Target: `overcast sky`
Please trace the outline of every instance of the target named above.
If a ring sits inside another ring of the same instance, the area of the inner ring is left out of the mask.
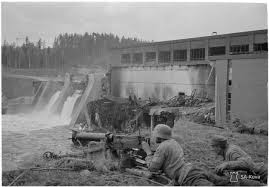
[[[2,43],[5,39],[9,42],[15,42],[17,38],[25,38],[25,36],[29,36],[30,41],[36,41],[40,38],[45,39],[47,44],[52,43],[55,36],[61,33],[90,33],[94,32],[105,33],[113,33],[120,36],[135,37],[149,41],[153,40],[158,41],[179,39],[191,37],[208,36],[214,31],[220,34],[253,30],[267,29],[267,9],[265,4],[241,3],[242,4],[228,3],[145,3],[92,3],[88,2],[72,3],[52,3],[23,3],[7,2],[2,4]]]

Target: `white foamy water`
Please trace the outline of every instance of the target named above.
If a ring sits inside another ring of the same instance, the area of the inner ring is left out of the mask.
[[[81,96],[80,92],[75,92],[73,95],[68,97],[64,104],[61,114],[61,119],[64,123],[69,124],[71,120],[71,117],[73,109],[77,99]]]
[[[25,115],[27,114],[19,114],[15,115],[3,115],[2,118],[2,171],[33,167],[36,159],[40,159],[42,155],[45,151],[52,151],[56,153],[60,151],[65,152],[70,149],[71,141],[67,139],[71,137],[70,132],[62,122],[59,117],[51,116],[47,117],[43,115],[39,114]]]
[[[62,91],[56,91],[58,92],[54,93],[50,100],[48,104],[45,108],[45,111],[43,111],[47,114],[50,114],[50,112],[55,103],[59,97],[59,96],[61,92]]]
[[[61,115],[54,115],[50,113],[53,106],[59,97],[61,92],[56,92],[50,99],[47,105],[45,106],[43,111],[38,112],[34,112],[30,114],[21,113],[17,114],[12,114],[2,115],[2,161],[3,159],[2,169],[3,171],[16,169],[21,168],[25,168],[32,167],[37,157],[39,159],[42,154],[46,151],[52,151],[56,153],[60,151],[65,152],[69,152],[72,142],[67,139],[71,137],[70,131],[66,127],[71,119],[71,115],[76,101],[82,93],[76,92],[72,96],[66,100],[64,105],[63,110]]]
[[[43,111],[38,112],[34,112],[30,114],[18,113],[20,114],[12,114],[2,115],[2,130],[5,131],[10,131],[24,133],[31,132],[29,131],[35,130],[46,129],[51,128],[57,126],[69,125],[71,118],[72,111],[76,101],[80,95],[80,92],[75,92],[72,96],[68,97],[64,104],[61,115],[55,115],[50,113],[51,110],[54,104],[57,100],[60,94],[60,91],[57,91],[51,98],[49,102]]]
[[[68,124],[64,123],[59,116],[47,115],[43,113],[33,113],[31,114],[26,114],[6,115],[2,115],[2,130],[5,131],[11,131],[23,133],[26,133],[33,130],[36,130],[49,128],[57,126],[67,125]]]

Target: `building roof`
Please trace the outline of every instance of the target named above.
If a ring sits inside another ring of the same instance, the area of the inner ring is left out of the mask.
[[[158,45],[171,44],[185,42],[190,41],[203,40],[210,39],[214,39],[226,37],[231,37],[240,36],[253,33],[257,34],[261,33],[262,34],[266,33],[267,35],[268,30],[266,29],[262,29],[264,30],[258,30],[248,31],[233,33],[224,34],[208,36],[192,38],[181,39],[175,40],[162,41],[156,42],[152,42],[148,43],[138,44],[122,47],[116,47],[111,49],[117,50],[121,49],[134,48],[141,47],[154,46]]]

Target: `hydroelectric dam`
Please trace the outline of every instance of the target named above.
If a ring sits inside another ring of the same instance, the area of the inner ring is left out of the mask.
[[[2,94],[8,99],[7,109],[2,117],[2,132],[3,148],[2,167],[3,171],[30,167],[35,159],[37,159],[47,150],[53,151],[57,153],[62,152],[67,152],[72,151],[72,142],[70,141],[71,135],[70,127],[79,120],[82,121],[89,116],[85,116],[86,105],[89,101],[97,99],[100,95],[101,85],[101,81],[104,77],[104,73],[99,73],[79,75],[75,75],[67,73],[61,76],[45,76],[27,75],[7,73],[3,73],[2,80]]]

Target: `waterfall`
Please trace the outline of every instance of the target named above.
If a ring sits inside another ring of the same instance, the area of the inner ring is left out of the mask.
[[[70,122],[72,118],[72,114],[77,100],[81,97],[82,93],[82,91],[80,90],[76,90],[73,95],[70,96],[65,100],[60,114],[57,114],[53,112],[53,110],[56,106],[58,101],[62,95],[61,92],[63,91],[59,91],[55,92],[49,100],[48,104],[46,105],[42,111],[33,112],[32,115],[31,119],[39,121],[42,125],[36,126],[35,128],[39,129],[43,128],[43,126],[51,127],[51,125],[53,126],[61,124],[62,125],[68,125]]]
[[[54,94],[50,99],[48,104],[45,109],[45,113],[49,114],[54,104],[57,100],[61,92],[62,91],[58,91],[54,93]]]
[[[73,95],[68,97],[65,102],[63,106],[63,108],[61,112],[61,120],[63,120],[65,124],[69,124],[71,120],[71,117],[73,109],[77,99],[81,96],[81,92],[77,91],[73,94]]]

